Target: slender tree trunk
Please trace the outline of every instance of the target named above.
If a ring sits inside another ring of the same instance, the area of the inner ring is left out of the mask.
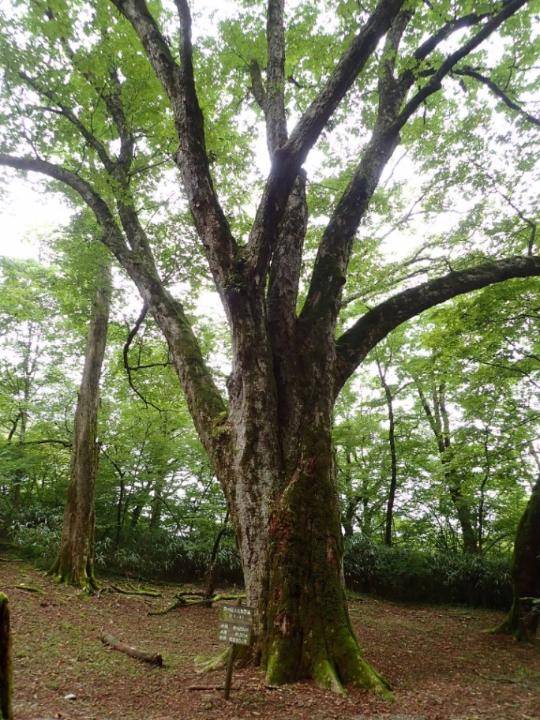
[[[539,476],[518,526],[514,548],[512,567],[513,595],[513,601],[512,606],[506,618],[496,632],[513,634],[519,641],[526,641],[533,640],[536,636],[539,620],[538,608],[533,608],[531,600],[540,598],[540,476]]]
[[[434,387],[432,395],[433,411],[421,387],[417,380],[417,387],[421,403],[436,440],[446,486],[455,509],[461,532],[464,551],[469,554],[479,554],[478,536],[475,530],[470,506],[462,491],[462,483],[454,465],[452,455],[453,449],[451,441],[450,424],[445,398],[445,386],[442,382],[438,387]]]
[[[99,401],[99,384],[106,343],[112,288],[109,259],[102,268],[99,275],[87,337],[84,367],[75,415],[71,473],[64,516],[62,535],[58,556],[50,572],[63,582],[90,590],[95,587],[94,570],[95,484],[98,461],[97,432],[97,421]]]
[[[149,526],[152,529],[157,529],[160,525],[163,506],[162,496],[165,485],[165,479],[162,475],[155,483],[154,492],[151,503],[151,512]]]
[[[216,584],[216,574],[218,559],[218,555],[221,541],[227,529],[229,518],[229,510],[227,510],[223,523],[216,535],[212,548],[205,577],[205,597],[210,598],[213,596]]]
[[[380,380],[385,394],[388,416],[388,437],[391,461],[391,471],[390,484],[386,509],[384,543],[389,546],[392,546],[393,520],[393,514],[397,484],[397,457],[395,437],[395,422],[393,402],[394,398],[391,389],[386,380],[386,373],[383,369],[378,359],[377,361],[378,371]]]
[[[11,644],[10,621],[8,599],[4,594],[0,593],[0,720],[13,720],[12,703],[12,676],[11,653]]]

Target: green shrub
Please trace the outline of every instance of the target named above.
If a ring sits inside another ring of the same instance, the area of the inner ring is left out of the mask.
[[[165,579],[177,582],[190,582],[203,580],[207,570],[210,552],[208,544],[195,537],[189,538],[179,536],[165,529],[152,529],[142,526],[126,535],[117,549],[109,536],[105,535],[96,542],[96,566],[103,571],[123,574],[133,577]],[[240,584],[242,580],[241,564],[230,535],[223,538],[218,555],[216,577],[219,584]]]
[[[35,561],[42,566],[49,566],[53,562],[57,552],[61,536],[62,518],[62,513],[56,509],[52,510],[46,507],[34,506],[28,508],[24,508],[12,514],[7,530],[12,543],[16,546],[23,555]]]
[[[511,603],[512,595],[509,557],[499,559],[438,552],[424,552],[404,548],[376,545],[364,538],[356,535],[347,542],[344,565],[347,586],[354,591],[376,594],[387,599],[434,603],[463,604],[501,609],[507,609]]]

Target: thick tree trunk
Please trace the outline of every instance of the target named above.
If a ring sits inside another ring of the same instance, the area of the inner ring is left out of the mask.
[[[302,453],[297,467],[276,497],[270,524],[270,561],[264,640],[262,651],[268,681],[272,683],[286,682],[312,676],[319,685],[340,691],[343,684],[350,683],[384,692],[388,687],[377,673],[365,662],[350,623],[342,578],[342,558],[343,554],[339,507],[331,450],[330,424],[324,422],[317,426],[314,422],[301,440]]]
[[[12,720],[13,716],[12,707],[12,681],[11,648],[10,619],[9,612],[8,599],[4,594],[0,593],[0,720]]]
[[[533,608],[531,600],[540,598],[540,476],[534,487],[526,508],[519,522],[515,541],[512,568],[513,594],[513,601],[512,606],[506,618],[496,632],[513,634],[519,641],[526,641],[533,640],[536,636],[539,620],[538,608]]]
[[[97,431],[97,421],[99,401],[99,384],[106,343],[112,287],[109,260],[101,270],[94,300],[87,338],[84,367],[75,415],[71,473],[64,516],[62,535],[58,556],[50,572],[61,581],[90,591],[95,588],[94,569],[95,483],[98,462]]]
[[[237,479],[228,498],[242,556],[248,604],[255,609],[256,635],[255,654],[265,669],[268,683],[277,684],[311,677],[321,686],[340,691],[349,683],[387,693],[388,685],[363,658],[349,619],[342,573],[343,548],[339,502],[331,437],[333,398],[332,377],[321,362],[322,370],[313,372],[310,378],[298,367],[296,400],[287,397],[288,415],[283,411],[275,418],[273,427],[268,427],[268,417],[254,415],[244,433],[252,442],[236,447],[234,465],[250,469],[262,466],[264,474],[257,483],[259,496],[242,492],[249,483]],[[258,457],[257,442],[261,453],[265,453],[263,438],[271,444],[277,438],[281,451],[276,466],[271,465],[272,452]],[[246,452],[248,447],[256,451],[247,459]],[[297,357],[309,357],[306,350]],[[278,387],[278,406],[281,393]],[[267,508],[267,516],[260,508]]]

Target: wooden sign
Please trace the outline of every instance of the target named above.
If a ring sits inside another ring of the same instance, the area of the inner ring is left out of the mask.
[[[236,645],[250,645],[251,641],[252,623],[252,609],[245,606],[226,606],[222,608],[222,613],[219,628],[219,640],[225,642]]]
[[[225,699],[229,699],[236,646],[241,645],[248,646],[251,642],[253,619],[253,613],[252,608],[238,604],[237,606],[223,606],[219,627],[219,640],[230,643],[230,650],[226,673],[224,692]]]

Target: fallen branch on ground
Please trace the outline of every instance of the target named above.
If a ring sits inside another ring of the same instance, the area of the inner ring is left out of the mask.
[[[208,598],[201,593],[180,593],[175,596],[175,600],[172,604],[161,610],[151,611],[147,615],[163,615],[177,608],[181,608],[197,606],[203,606],[210,607],[213,603],[228,600],[237,600],[245,597],[245,594],[225,595],[214,595]],[[201,598],[194,600],[185,599],[191,597]]]
[[[25,591],[33,593],[44,594],[43,590],[39,588],[29,585],[22,583],[16,585],[10,586],[12,589],[16,589]]]
[[[148,596],[149,597],[161,598],[163,593],[149,589],[138,589],[131,587],[127,589],[111,584],[110,587],[113,591],[121,594],[130,595]]]
[[[148,653],[123,643],[118,640],[108,633],[102,632],[100,640],[105,644],[118,651],[142,661],[154,665],[163,666],[163,659],[161,654],[153,653]]]

